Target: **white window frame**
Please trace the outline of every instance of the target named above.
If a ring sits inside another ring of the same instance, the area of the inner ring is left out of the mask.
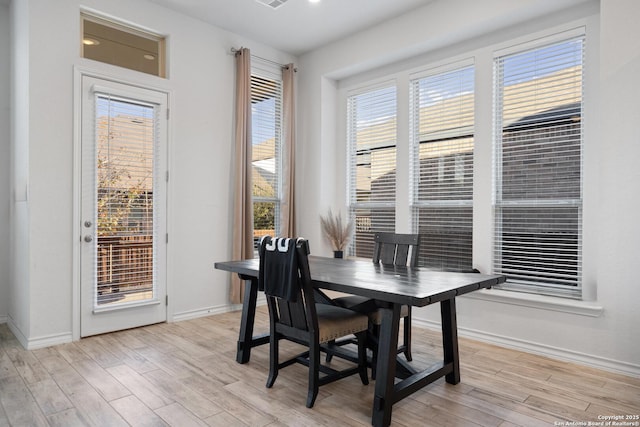
[[[468,58],[452,62],[409,75],[410,92],[409,101],[410,153],[410,205],[412,229],[412,233],[419,233],[419,212],[421,208],[430,208],[439,207],[444,208],[469,207],[472,213],[470,226],[473,234],[473,196],[469,199],[458,199],[454,200],[446,198],[441,200],[420,200],[419,190],[420,178],[420,153],[421,137],[419,133],[419,108],[415,86],[421,79],[438,76],[443,76],[449,73],[471,68],[475,85],[475,67],[474,58]],[[475,101],[474,101],[473,123],[470,130],[473,145],[475,145]],[[462,270],[472,270],[473,254],[472,252],[468,266],[462,267],[452,267],[447,269]],[[443,157],[439,157],[438,175],[444,175]],[[425,260],[421,258],[420,265],[425,265]],[[425,245],[421,245],[421,257]],[[474,249],[471,241],[469,250]],[[459,166],[456,158],[455,169]],[[473,192],[473,182],[470,188]]]
[[[452,55],[444,55],[441,50],[384,67],[367,71],[338,81],[337,85],[339,96],[338,137],[346,135],[346,100],[349,95],[382,82],[396,81],[397,91],[398,155],[397,159],[396,228],[398,232],[411,232],[411,163],[410,108],[409,81],[414,76],[439,67],[473,58],[475,67],[474,191],[473,212],[473,267],[484,273],[492,273],[494,240],[493,197],[493,178],[492,174],[494,121],[493,116],[493,56],[495,52],[505,52],[531,42],[584,26],[588,42],[585,47],[584,76],[585,86],[584,97],[586,101],[584,107],[585,127],[583,151],[583,231],[582,242],[583,266],[582,299],[577,299],[498,289],[474,292],[465,298],[493,301],[506,304],[596,317],[601,315],[603,308],[597,302],[597,244],[594,240],[594,221],[597,208],[597,176],[598,170],[597,145],[597,122],[593,119],[599,96],[598,86],[595,82],[598,78],[598,43],[600,30],[598,16],[583,15],[573,21],[555,25],[547,25],[546,21],[536,22],[533,26],[514,31],[503,31],[491,36],[486,43],[482,41],[467,41],[468,49],[459,49]],[[348,171],[348,150],[339,150],[347,156],[344,160],[347,165],[338,176]],[[348,194],[343,200],[349,205]]]
[[[494,222],[494,244],[492,262],[492,271],[499,273],[503,273],[500,267],[502,238],[500,234],[501,227],[502,209],[513,207],[535,206],[540,207],[571,207],[576,208],[578,212],[576,220],[578,225],[576,286],[562,285],[538,282],[530,279],[510,280],[496,288],[526,293],[578,299],[582,299],[583,287],[583,275],[582,266],[583,260],[582,247],[583,225],[582,227],[584,183],[584,166],[583,155],[585,143],[584,97],[585,87],[585,73],[587,49],[586,44],[587,35],[585,27],[580,27],[569,30],[559,32],[494,51],[494,133],[493,140],[494,144],[493,167],[493,190],[492,195]],[[502,146],[503,126],[501,117],[503,89],[499,81],[499,59],[504,57],[542,48],[558,43],[569,41],[574,39],[579,39],[583,40],[582,59],[581,97],[580,102],[581,109],[580,132],[580,193],[579,198],[564,199],[560,198],[545,200],[533,200],[514,201],[502,200]],[[526,275],[524,268],[522,273]]]
[[[81,29],[80,56],[88,59],[163,78],[167,78],[167,43],[166,36],[154,33],[105,17],[98,15],[88,11],[82,10],[80,14]],[[104,46],[97,48],[101,44],[99,37],[86,33],[86,23],[97,25],[104,29],[110,29],[109,37],[117,34],[119,40],[108,40],[110,50],[115,50],[118,54],[107,57],[91,50],[97,49],[102,50]],[[143,58],[143,62],[135,63],[130,60],[131,56]]]
[[[357,172],[356,142],[353,137],[355,131],[350,103],[353,98],[380,90],[391,88],[395,90],[394,97],[395,105],[394,112],[395,124],[394,145],[396,152],[394,171],[397,172],[398,162],[398,89],[396,80],[386,80],[379,83],[365,86],[347,92],[346,106],[347,174],[347,201],[350,219],[355,225],[348,252],[349,256],[359,256],[368,257],[373,256],[373,240],[366,242],[371,244],[371,253],[366,249],[357,247],[357,236],[362,227],[366,226],[358,222],[358,211],[364,210],[384,212],[388,212],[389,218],[385,218],[384,227],[375,229],[370,227],[371,232],[378,231],[395,232],[397,198],[392,202],[366,202],[358,201],[356,188]],[[394,190],[398,183],[394,182]]]
[[[281,211],[283,180],[283,161],[282,157],[283,131],[283,111],[282,106],[283,96],[283,83],[281,67],[261,60],[256,57],[252,57],[252,62],[251,77],[255,76],[279,82],[277,104],[280,104],[276,107],[279,112],[276,117],[275,130],[275,161],[274,165],[275,183],[275,193],[273,197],[252,195],[252,201],[253,205],[260,202],[274,203],[275,207],[274,212],[274,232],[277,237],[281,234]],[[255,125],[252,128],[252,140],[255,135]]]

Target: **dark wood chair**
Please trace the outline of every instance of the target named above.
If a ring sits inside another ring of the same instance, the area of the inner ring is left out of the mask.
[[[267,299],[270,322],[270,367],[266,387],[271,388],[274,384],[280,369],[297,362],[309,366],[309,376],[306,406],[311,408],[314,404],[320,386],[354,374],[358,373],[364,385],[368,384],[366,353],[366,341],[368,325],[368,317],[350,310],[328,304],[316,304],[310,274],[308,260],[309,249],[307,240],[301,239],[273,239],[267,236],[260,243],[260,257],[259,288],[264,289]],[[339,370],[320,364],[320,352],[324,343],[353,334],[356,336],[358,348],[357,366]],[[279,342],[282,338],[307,346],[309,350],[283,362],[279,362]]]
[[[374,236],[374,245],[373,263],[402,268],[408,267],[416,267],[418,263],[420,236],[416,234],[404,234],[377,232]],[[351,295],[332,299],[336,305],[369,315],[371,333],[369,339],[376,340],[378,336],[378,331],[381,321],[381,317],[375,301],[361,296]],[[411,307],[406,305],[401,307],[401,316],[404,320],[403,337],[403,343],[398,349],[398,353],[403,353],[408,361],[412,361],[411,346]],[[376,354],[375,350],[372,365],[374,370],[375,368]],[[327,359],[331,360],[330,352]],[[372,376],[375,378],[375,369]]]

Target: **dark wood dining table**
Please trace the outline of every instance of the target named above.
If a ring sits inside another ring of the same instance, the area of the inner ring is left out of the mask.
[[[309,256],[309,264],[314,287],[362,296],[375,299],[381,310],[381,321],[378,348],[377,373],[372,413],[372,426],[388,426],[391,421],[393,404],[444,376],[447,383],[454,384],[460,383],[460,374],[455,297],[504,282],[505,276],[473,273],[445,272],[419,268],[385,266],[358,259],[339,259]],[[397,357],[398,335],[402,305],[421,307],[440,302],[442,325],[443,349],[443,361],[424,370],[417,370],[409,363]],[[246,281],[236,361],[240,363],[249,362],[251,347],[268,343],[269,335],[253,336],[253,327],[258,289],[259,259],[215,263],[215,268],[239,274],[240,278]]]

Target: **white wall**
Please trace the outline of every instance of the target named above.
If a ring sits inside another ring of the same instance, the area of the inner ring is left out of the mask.
[[[640,376],[640,342],[633,331],[640,323],[640,312],[637,308],[640,292],[634,266],[639,254],[640,227],[636,218],[640,207],[639,172],[640,140],[636,125],[640,112],[639,100],[640,33],[637,25],[627,22],[640,15],[640,3],[634,0],[573,1],[505,0],[486,0],[482,2],[451,0],[432,3],[417,11],[300,57],[299,141],[304,144],[298,151],[303,169],[298,217],[300,234],[321,242],[317,215],[331,206],[345,210],[344,177],[346,148],[344,118],[346,89],[391,78],[396,80],[400,91],[408,81],[407,70],[424,69],[439,62],[476,55],[477,69],[486,74],[475,76],[486,83],[476,87],[476,105],[489,106],[478,112],[480,123],[476,123],[476,162],[476,194],[490,194],[491,118],[491,46],[555,28],[572,21],[588,22],[587,129],[585,152],[584,251],[585,301],[577,302],[548,297],[528,297],[493,290],[458,299],[459,333],[493,342],[634,374]],[[491,267],[490,198],[475,201],[474,236],[474,263],[484,271]],[[415,310],[416,323],[436,328],[439,321],[438,306]],[[314,253],[330,254],[328,246],[315,244]],[[407,187],[400,187],[397,196],[407,200]],[[408,225],[398,218],[397,228],[401,230]],[[332,161],[325,160],[325,153],[333,153]],[[406,209],[398,211],[398,215],[407,217]]]
[[[11,196],[0,200],[11,199],[11,281],[7,290],[4,269],[0,271],[0,296],[11,324],[27,347],[71,339],[74,326],[73,252],[75,243],[73,217],[73,66],[79,66],[134,79],[145,78],[78,57],[80,1],[19,0],[12,5],[12,115]],[[600,45],[594,92],[602,97],[592,114],[597,125],[591,134],[600,168],[597,177],[588,176],[592,224],[587,251],[595,252],[594,265],[586,266],[595,288],[590,305],[604,308],[598,317],[579,315],[543,301],[508,303],[487,299],[460,298],[459,307],[460,333],[531,349],[635,373],[640,372],[640,344],[632,328],[640,324],[640,292],[635,273],[640,227],[637,220],[640,148],[637,125],[639,115],[640,28],[632,20],[640,13],[637,0],[601,0],[599,19]],[[169,214],[169,316],[178,319],[226,309],[229,274],[213,270],[213,262],[230,257],[232,124],[233,120],[233,57],[227,53],[231,46],[250,46],[255,54],[286,64],[293,59],[267,47],[143,1],[111,0],[86,0],[82,5],[169,36],[169,78],[162,84],[171,92],[170,151],[171,174]],[[341,87],[476,49],[501,37],[508,38],[571,18],[573,12],[557,12],[583,0],[473,0],[436,1],[419,10],[301,57],[298,63],[298,181],[299,233],[311,239],[314,254],[330,253],[319,232],[318,215],[330,206],[345,210],[345,196],[335,189],[343,187],[345,162]],[[429,325],[438,320],[431,309],[415,311],[417,320]],[[7,86],[6,72],[0,65],[0,95]],[[0,101],[0,124],[7,115],[5,104]],[[0,268],[8,258],[0,245]],[[6,11],[0,7],[0,24],[6,23]],[[588,306],[573,310],[599,313]],[[0,131],[0,151],[7,136]],[[6,187],[6,176],[0,175],[0,186]],[[0,60],[6,49],[0,40]],[[574,13],[585,14],[580,5]],[[0,212],[0,234],[4,228]]]
[[[30,262],[28,250],[29,244],[28,188],[29,112],[29,72],[28,68],[29,46],[28,3],[23,1],[12,2],[10,9],[11,74],[10,121],[11,136],[10,147],[10,231],[10,273],[8,318],[10,325],[20,338],[25,338],[21,331],[29,331],[31,309],[29,298],[31,287],[28,279]]]
[[[11,287],[14,293],[28,292],[23,296],[14,298],[8,310],[10,324],[25,346],[32,348],[69,340],[77,330],[77,315],[74,304],[74,251],[78,224],[73,224],[74,182],[74,66],[166,89],[170,92],[170,123],[169,254],[168,267],[169,319],[178,319],[228,309],[227,289],[229,274],[214,270],[213,262],[230,259],[231,197],[231,159],[233,151],[234,59],[229,53],[231,47],[248,46],[257,55],[285,64],[293,59],[268,47],[144,1],[112,0],[63,1],[35,0],[19,0],[23,13],[16,16],[15,26],[25,33],[28,45],[21,75],[15,86],[27,85],[22,104],[15,100],[18,110],[13,124],[22,132],[15,139],[17,153],[26,148],[26,160],[14,159],[15,188],[26,186],[24,201],[13,203],[17,213],[11,225],[27,232],[17,233],[15,247],[20,250],[20,258],[12,261],[15,272]],[[168,79],[164,80],[79,58],[79,23],[80,5],[99,13],[119,19],[168,36]]]
[[[598,298],[607,309],[602,323],[596,326],[604,331],[598,334],[604,338],[593,346],[606,347],[606,354],[640,365],[640,342],[637,329],[640,324],[640,311],[637,306],[640,299],[640,280],[637,275],[640,252],[640,222],[638,218],[640,207],[640,124],[640,28],[637,24],[637,19],[640,15],[640,3],[635,0],[601,0],[601,38],[600,81],[602,105],[599,111],[600,123],[600,174],[597,179],[600,185],[598,221],[599,225],[598,242],[598,263],[597,268]]]
[[[10,31],[9,6],[0,2],[0,323],[5,322],[8,311],[9,301],[10,266],[9,257],[9,238],[10,158],[10,109]]]

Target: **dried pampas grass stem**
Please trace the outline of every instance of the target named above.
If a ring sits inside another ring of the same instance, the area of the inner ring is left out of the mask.
[[[321,226],[323,232],[335,251],[343,251],[349,242],[353,229],[353,222],[348,220],[343,222],[341,214],[334,215],[330,209],[326,216],[320,216]]]

